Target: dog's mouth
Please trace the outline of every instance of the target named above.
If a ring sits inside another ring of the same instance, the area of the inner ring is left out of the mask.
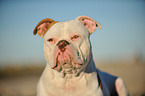
[[[73,47],[75,46],[70,45],[68,46],[66,46],[64,51],[63,49],[63,51],[58,48],[57,47],[54,51],[54,60],[52,69],[53,67],[53,69],[64,73],[65,74],[74,74],[78,73],[78,70],[81,69],[82,65],[83,67],[83,60],[81,58],[80,53]]]

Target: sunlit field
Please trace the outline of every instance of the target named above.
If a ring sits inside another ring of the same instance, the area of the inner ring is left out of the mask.
[[[0,96],[34,96],[36,95],[37,83],[45,66],[43,63],[43,65],[39,65],[31,64],[31,66],[14,66],[4,67],[0,69]],[[117,60],[119,61],[105,62],[99,62],[99,63],[95,65],[100,69],[104,71],[108,72],[114,75],[121,77],[125,82],[127,86],[130,93],[130,96],[145,96],[145,62],[141,61],[142,62],[132,62]]]

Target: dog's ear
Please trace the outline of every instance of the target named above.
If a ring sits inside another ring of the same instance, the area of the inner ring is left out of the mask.
[[[33,33],[35,35],[38,33],[39,36],[41,37],[45,36],[44,35],[50,27],[56,23],[58,23],[53,20],[49,18],[47,18],[42,20],[37,24],[37,25],[34,30]]]
[[[97,28],[98,27],[101,29],[102,28],[100,24],[98,22],[87,16],[80,16],[76,18],[88,29],[88,30],[91,35]]]

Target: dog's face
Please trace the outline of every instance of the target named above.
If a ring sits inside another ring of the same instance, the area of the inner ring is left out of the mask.
[[[43,38],[44,46],[44,55],[47,62],[50,66],[51,68],[60,72],[62,72],[65,74],[72,74],[76,75],[83,69],[84,69],[89,62],[91,57],[91,47],[89,37],[91,33],[95,31],[97,26],[99,26],[100,29],[101,27],[101,25],[97,22],[90,18],[86,16],[81,16],[73,20],[72,20],[64,22],[56,22],[51,19],[52,21],[48,20],[41,22],[37,25],[34,31],[34,34],[38,32],[38,36],[39,35]]]
[[[78,69],[82,68],[88,62],[90,57],[91,57],[90,46],[89,37],[89,33],[80,22],[76,20],[72,20],[72,21],[63,22],[59,22],[52,26],[44,36],[43,38],[44,42],[44,52],[45,58],[52,68],[59,71],[63,71],[65,73],[72,74],[76,73]]]

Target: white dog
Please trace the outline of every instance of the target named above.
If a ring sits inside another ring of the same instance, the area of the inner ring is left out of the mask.
[[[97,22],[91,18],[86,16],[80,16],[76,18],[76,19],[64,22],[56,22],[50,18],[44,19],[38,23],[33,32],[34,36],[38,33],[39,36],[43,38],[44,46],[44,55],[47,62],[47,64],[38,84],[37,96],[118,96],[116,95],[123,96],[127,96],[128,94],[127,88],[125,86],[122,79],[119,78],[100,71],[95,66],[95,64],[92,57],[92,53],[91,46],[89,38],[90,36],[96,29],[98,26],[101,30],[101,25]]]

